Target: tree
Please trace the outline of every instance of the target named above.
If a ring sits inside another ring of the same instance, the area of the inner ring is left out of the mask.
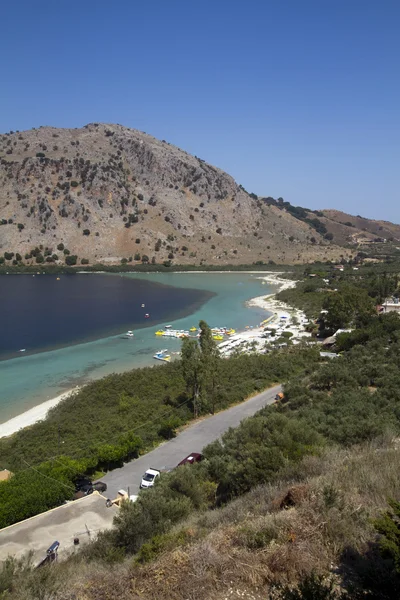
[[[207,399],[211,401],[211,411],[214,415],[215,409],[216,394],[218,385],[218,378],[220,363],[220,356],[218,347],[213,338],[212,335],[211,329],[205,321],[201,320],[199,323],[199,327],[201,331],[200,336],[201,360],[201,368],[202,390],[203,400]]]
[[[219,364],[219,354],[218,349],[213,339],[211,330],[205,321],[201,320],[199,324],[200,331],[200,336],[199,343],[197,340],[188,338],[184,340],[182,348],[182,361],[183,375],[186,383],[187,389],[191,394],[193,402],[193,406],[195,417],[201,412],[201,408],[207,407],[207,402],[211,401],[211,411],[215,412],[215,402],[217,387]]]
[[[194,417],[198,416],[199,403],[201,379],[201,365],[200,358],[201,354],[200,347],[196,339],[185,338],[182,345],[181,358],[183,375],[186,385],[187,391],[191,393],[193,404]]]
[[[334,294],[330,294],[324,303],[324,309],[328,310],[325,320],[327,328],[335,331],[340,328],[344,328],[355,324],[364,320],[374,314],[374,304],[372,300],[369,296],[367,290],[350,286],[346,286],[339,292]]]
[[[65,261],[68,266],[72,266],[76,265],[77,261],[77,255],[66,255],[65,260]]]

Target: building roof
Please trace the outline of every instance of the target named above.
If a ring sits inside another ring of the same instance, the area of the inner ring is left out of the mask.
[[[81,499],[73,501],[26,520],[0,530],[0,563],[10,555],[20,558],[29,551],[33,551],[33,561],[36,565],[45,558],[47,549],[57,540],[60,544],[59,556],[65,555],[74,548],[74,538],[79,538],[79,546],[95,538],[99,531],[111,528],[114,516],[119,512],[116,506],[106,507],[106,498],[95,491],[94,493]]]

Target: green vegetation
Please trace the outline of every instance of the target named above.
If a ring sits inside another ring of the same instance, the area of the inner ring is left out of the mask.
[[[358,268],[359,272],[355,273],[349,265],[343,272],[337,271],[330,265],[310,267],[305,268],[307,279],[298,283],[296,288],[284,290],[277,295],[278,299],[302,310],[311,318],[317,318],[320,314],[322,309],[328,310],[326,328],[333,329],[343,328],[358,320],[362,322],[373,313],[375,305],[381,303],[388,296],[396,293],[399,281],[397,273],[400,269],[400,265],[396,263],[392,267],[395,273],[390,273],[388,267],[383,265],[379,266]]]
[[[55,408],[47,421],[0,443],[0,454],[18,471],[34,455],[40,460],[46,453],[46,443],[54,447],[59,424],[66,419],[65,458],[60,458],[60,482],[68,466],[74,472],[82,460],[87,470],[117,465],[120,456],[108,441],[104,456],[97,449],[99,428],[106,435],[134,433],[135,453],[157,441],[161,433],[170,438],[176,426],[193,417],[193,413],[222,408],[275,381],[285,381],[283,401],[265,408],[203,450],[205,461],[164,474],[152,489],[141,493],[136,504],[124,503],[111,531],[105,533],[76,557],[57,567],[60,580],[68,574],[75,579],[75,595],[80,583],[73,569],[78,569],[89,590],[87,568],[92,574],[107,571],[100,584],[104,598],[121,578],[121,599],[132,579],[144,598],[150,593],[159,598],[208,598],[218,590],[228,598],[230,584],[239,589],[269,593],[275,583],[274,597],[284,600],[381,598],[391,600],[399,598],[400,584],[399,516],[400,512],[400,453],[397,442],[400,432],[400,317],[393,313],[378,316],[372,309],[382,290],[397,293],[397,277],[368,272],[335,274],[335,292],[319,291],[319,281],[300,283],[298,302],[306,302],[307,295],[325,296],[320,306],[329,306],[333,326],[346,320],[355,330],[337,337],[337,345],[342,354],[333,360],[320,360],[318,348],[292,347],[265,355],[236,356],[226,360],[219,359],[206,324],[201,322],[202,336],[200,344],[185,342],[181,362],[107,378],[82,390],[76,397]],[[71,433],[77,416],[91,425],[85,448],[77,453]],[[27,592],[36,575],[20,569],[3,588]],[[159,421],[131,430],[148,405]],[[58,600],[55,578],[45,584]],[[130,406],[132,393],[138,397],[133,411]],[[316,301],[309,303],[309,310],[320,310]],[[49,461],[39,469],[53,468]],[[94,600],[98,588],[87,596]],[[103,422],[106,413],[111,424]]]
[[[77,255],[72,255],[68,254],[70,255],[66,255],[65,260],[66,265],[71,266],[73,266],[77,264]]]
[[[324,302],[328,296],[329,293],[323,288],[327,287],[321,278],[314,278],[312,280],[301,282],[294,288],[284,290],[277,294],[278,299],[305,312],[308,317],[317,317],[322,310]]]
[[[190,376],[181,362],[135,370],[121,375],[112,375],[90,384],[51,410],[47,419],[6,438],[0,439],[1,468],[8,468],[15,473],[11,483],[2,484],[4,492],[3,511],[0,515],[0,527],[38,513],[38,506],[43,510],[72,496],[72,481],[79,472],[92,473],[98,470],[105,471],[116,467],[163,440],[173,436],[176,427],[189,421],[197,415],[223,409],[244,399],[254,392],[262,390],[278,381],[286,380],[290,375],[319,360],[315,349],[298,349],[290,355],[277,352],[261,356],[241,356],[221,361],[218,371],[218,386],[203,382],[199,398],[189,384]],[[40,506],[41,496],[35,501],[35,486],[45,488],[41,472],[52,467],[52,460],[57,461],[57,467],[68,465],[70,460],[79,461],[70,468],[69,475],[63,473],[58,496],[53,496]],[[14,513],[16,486],[22,491],[26,480],[20,478],[20,473],[30,472],[29,492],[18,494],[19,513]],[[204,375],[213,371],[207,353],[213,358],[213,345],[203,353],[202,367]],[[202,323],[205,337],[203,348],[210,343],[206,324]],[[69,487],[65,487],[65,477],[69,478]]]

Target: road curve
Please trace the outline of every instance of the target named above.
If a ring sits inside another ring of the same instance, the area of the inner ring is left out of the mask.
[[[244,418],[251,416],[265,406],[273,403],[277,393],[281,391],[281,385],[269,389],[241,403],[221,412],[203,419],[187,427],[173,439],[162,444],[150,452],[126,464],[122,467],[111,471],[101,478],[107,485],[107,497],[114,499],[120,489],[129,490],[130,494],[138,494],[140,481],[143,474],[149,467],[158,468],[173,468],[184,458],[192,452],[201,452],[204,447],[218,438],[231,427],[237,427]]]

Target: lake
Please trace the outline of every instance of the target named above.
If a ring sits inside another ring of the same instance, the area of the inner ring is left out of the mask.
[[[0,424],[21,413],[76,386],[109,374],[154,364],[153,355],[159,348],[167,348],[172,352],[180,351],[181,341],[174,338],[159,338],[154,335],[159,325],[171,324],[174,328],[187,329],[204,319],[211,326],[225,326],[237,329],[256,325],[267,316],[263,309],[246,307],[245,302],[254,297],[271,293],[273,288],[261,281],[262,274],[238,273],[175,273],[83,274],[54,276],[9,275],[0,277],[0,304],[3,321],[0,333],[0,351],[3,358],[0,362]],[[136,335],[130,339],[124,339],[123,333],[132,328]],[[149,320],[144,318],[145,311],[150,314]],[[27,352],[19,353],[24,347]]]
[[[140,327],[149,327],[161,322],[175,319],[192,313],[215,294],[210,291],[175,287],[151,281],[110,274],[71,274],[58,277],[54,275],[12,275],[0,277],[0,313],[3,318],[0,336],[0,359],[15,357],[22,348],[29,353],[54,349],[113,335]]]

